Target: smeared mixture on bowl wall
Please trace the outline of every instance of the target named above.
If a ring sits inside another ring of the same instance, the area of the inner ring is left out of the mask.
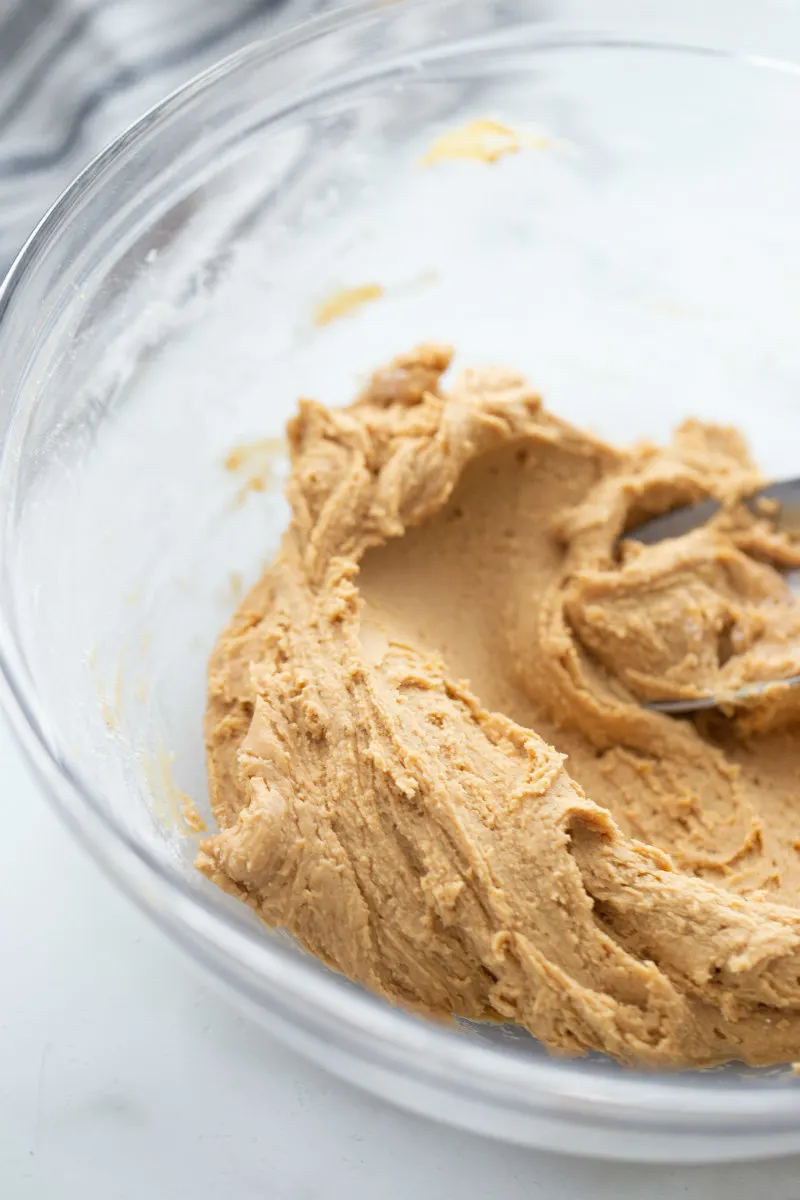
[[[574,1054],[600,1049],[631,1065],[697,1066],[733,1059],[764,1065],[800,1058],[800,696],[786,688],[738,715],[679,720],[644,709],[641,702],[791,674],[800,668],[800,612],[779,569],[800,563],[799,548],[736,502],[759,478],[738,433],[689,420],[668,446],[616,449],[552,416],[523,379],[504,369],[466,371],[446,390],[441,382],[452,352],[429,344],[380,369],[351,407],[334,411],[305,400],[290,426],[292,519],[278,556],[220,638],[210,664],[206,733],[211,796],[219,832],[203,841],[197,865],[207,876],[345,974],[395,1001],[432,1013],[518,1022],[551,1049]],[[710,525],[650,548],[618,541],[637,521],[710,494],[730,501]]]

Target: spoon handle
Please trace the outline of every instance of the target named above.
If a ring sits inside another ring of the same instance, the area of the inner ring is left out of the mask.
[[[668,538],[681,536],[707,522],[721,507],[720,501],[711,499],[677,509],[649,520],[625,534],[625,538],[645,544],[654,544]],[[759,502],[772,501],[778,506],[774,515],[777,527],[791,533],[800,533],[800,479],[792,479],[764,486],[745,501],[753,511],[758,511]]]

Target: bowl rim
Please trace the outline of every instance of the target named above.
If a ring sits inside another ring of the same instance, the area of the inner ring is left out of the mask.
[[[684,1135],[796,1131],[800,1114],[800,1090],[793,1088],[758,1089],[752,1082],[716,1084],[708,1074],[696,1088],[697,1076],[605,1072],[586,1060],[520,1059],[500,1048],[479,1043],[441,1025],[415,1017],[321,969],[315,958],[299,956],[219,908],[131,836],[82,777],[53,735],[4,612],[0,608],[0,696],[13,729],[48,797],[67,826],[114,882],[195,957],[205,957],[196,946],[205,939],[230,961],[246,961],[286,1002],[286,1012],[323,1030],[347,1051],[460,1096],[469,1095],[510,1110],[626,1129],[664,1129],[665,1123]],[[103,188],[123,166],[129,151],[156,132],[188,98],[231,82],[245,66],[266,66],[272,59],[372,18],[390,6],[386,0],[360,0],[245,46],[186,82],[148,110],[93,159],[48,209],[24,244],[0,286],[0,340],[4,332],[6,316],[59,235],[77,202]],[[592,29],[560,37],[558,45],[575,44],[679,51],[747,62],[752,65],[800,74],[798,63],[706,47],[629,37],[605,37]],[[430,8],[432,0],[404,0],[407,6]],[[416,56],[421,61],[441,55],[441,46]],[[470,39],[443,43],[449,53]],[[241,977],[233,985],[244,991]],[[450,5],[460,0],[433,0]]]

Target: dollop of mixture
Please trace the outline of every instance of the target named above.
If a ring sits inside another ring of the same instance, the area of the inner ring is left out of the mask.
[[[737,432],[689,420],[666,447],[615,448],[551,415],[524,380],[505,369],[472,370],[443,388],[451,350],[430,344],[395,360],[344,410],[304,400],[289,429],[291,520],[278,555],[221,636],[210,662],[206,732],[210,789],[219,831],[202,843],[197,865],[207,876],[353,980],[416,1010],[520,1023],[552,1050],[575,1054],[599,1049],[628,1064],[673,1067],[737,1060],[766,1065],[800,1058],[800,694],[778,688],[750,708],[680,720],[643,708],[648,699],[686,696],[800,671],[800,610],[781,571],[800,562],[799,547],[739,501],[760,479]],[[623,537],[641,520],[713,494],[726,502],[717,518],[691,533],[647,548]]]

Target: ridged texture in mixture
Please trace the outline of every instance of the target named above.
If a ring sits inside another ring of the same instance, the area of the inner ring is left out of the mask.
[[[203,842],[197,864],[204,873],[342,972],[394,1000],[428,1012],[518,1022],[552,1049],[575,1054],[600,1049],[627,1063],[661,1066],[703,1065],[734,1058],[761,1065],[800,1057],[800,857],[797,692],[786,690],[738,716],[680,720],[645,710],[640,701],[798,671],[800,614],[778,569],[799,560],[796,548],[734,501],[758,476],[737,433],[688,421],[666,448],[613,449],[549,414],[522,379],[504,370],[467,371],[445,392],[439,380],[451,361],[448,349],[428,345],[380,370],[354,405],[336,412],[305,400],[290,427],[292,516],[280,552],[217,643],[210,665],[206,730],[211,798],[220,831]],[[618,539],[640,519],[713,494],[729,500],[722,515],[696,532],[646,549]]]

